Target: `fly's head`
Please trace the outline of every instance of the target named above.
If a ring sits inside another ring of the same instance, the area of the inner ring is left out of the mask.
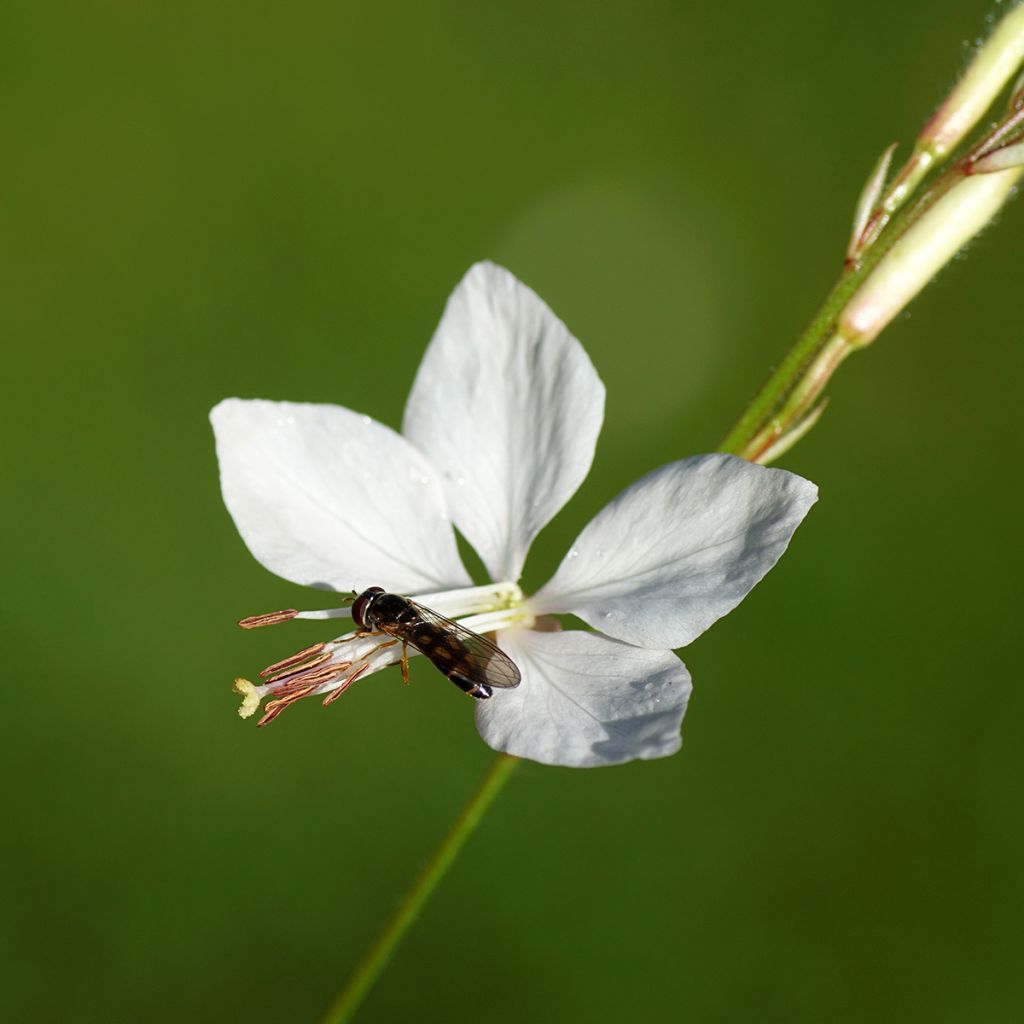
[[[372,607],[377,598],[386,593],[382,587],[370,587],[356,597],[353,602],[351,608],[352,620],[361,631],[373,631],[372,614]]]

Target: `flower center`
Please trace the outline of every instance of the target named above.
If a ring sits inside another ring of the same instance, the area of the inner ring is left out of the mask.
[[[517,623],[530,624],[533,617],[522,591],[517,583],[507,581],[476,587],[417,595],[413,599],[418,603],[449,618],[458,619],[463,626],[475,632],[491,632]]]

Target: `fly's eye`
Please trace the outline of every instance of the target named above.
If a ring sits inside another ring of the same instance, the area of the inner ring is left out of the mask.
[[[366,625],[365,614],[372,601],[379,595],[385,592],[383,588],[379,587],[371,587],[366,590],[355,599],[353,603],[351,612],[354,623],[361,629],[365,629]]]

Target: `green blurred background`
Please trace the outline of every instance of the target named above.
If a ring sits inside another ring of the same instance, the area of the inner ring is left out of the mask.
[[[242,615],[311,600],[252,561],[221,504],[207,410],[224,395],[338,402],[397,426],[416,364],[456,280],[479,257],[501,261],[539,292],[584,343],[609,387],[608,414],[592,476],[535,546],[526,584],[543,582],[581,525],[628,482],[659,463],[713,448],[837,274],[854,199],[877,153],[895,137],[909,141],[952,80],[991,7],[973,0],[739,3],[230,3],[102,3],[5,4],[0,11],[0,282],[5,340],[3,478],[4,794],[0,1011],[8,1021],[303,1022],[315,1019],[490,762],[464,699],[419,666],[407,691],[389,674],[357,687],[326,712],[310,701],[263,731],[237,719],[229,682],[323,635],[309,622],[248,635],[233,625]],[[782,563],[742,606],[684,653],[696,683],[680,756],[594,772],[522,767],[365,1005],[364,1021],[1020,1021],[1024,1012],[1018,972],[1024,826],[1020,787],[1019,538],[1020,209],[1016,208],[874,345],[840,371],[824,422],[781,463],[819,482],[822,498]]]

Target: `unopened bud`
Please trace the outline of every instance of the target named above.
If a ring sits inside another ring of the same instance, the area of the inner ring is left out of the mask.
[[[936,157],[944,156],[957,146],[976,124],[1024,62],[1024,4],[1018,4],[1000,21],[991,35],[979,48],[964,74],[919,137],[918,148],[929,151]]]
[[[851,235],[846,254],[848,260],[853,260],[860,249],[865,229],[874,210],[886,180],[894,153],[898,144],[893,142],[882,154],[876,163],[860,194],[855,211]]]
[[[1024,141],[1019,141],[996,150],[974,161],[970,168],[971,174],[985,174],[1017,167],[1024,165]]]
[[[1024,104],[1024,71],[1018,77],[1011,90],[1011,98],[1008,106],[1010,111],[1015,111],[1020,109]]]
[[[1010,195],[1021,174],[1021,168],[965,177],[939,199],[893,244],[848,303],[839,319],[839,331],[853,347],[867,345],[897,315],[959,250],[990,221]]]

